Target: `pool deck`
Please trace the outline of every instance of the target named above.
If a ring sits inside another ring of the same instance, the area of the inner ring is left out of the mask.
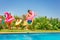
[[[60,30],[0,30],[0,34],[6,34],[11,33],[9,34],[18,33],[60,33]]]

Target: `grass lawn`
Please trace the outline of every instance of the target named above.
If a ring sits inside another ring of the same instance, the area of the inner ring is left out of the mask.
[[[11,30],[5,29],[3,30],[4,29],[0,30],[0,33],[44,33],[48,32],[49,33],[54,32],[52,33],[56,32],[60,32],[60,30]]]

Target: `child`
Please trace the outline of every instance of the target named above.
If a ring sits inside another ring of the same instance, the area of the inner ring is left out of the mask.
[[[26,15],[23,15],[22,18],[23,22],[22,20],[23,30],[25,27],[26,25],[27,27]]]
[[[32,10],[28,10],[28,14],[26,16],[27,23],[28,25],[26,27],[27,31],[29,27],[31,25],[32,25],[35,14]]]
[[[4,24],[5,23],[3,18],[4,17],[0,15],[0,28],[1,28],[5,29]]]
[[[20,24],[22,21],[21,17],[20,19],[19,17],[16,21],[15,26],[16,24],[16,29],[19,29]]]
[[[27,24],[26,19],[26,15],[23,15],[23,26],[26,26]]]
[[[9,29],[11,29],[11,25],[14,20],[14,17],[10,14],[12,13],[5,12],[6,19],[5,20],[6,23]]]

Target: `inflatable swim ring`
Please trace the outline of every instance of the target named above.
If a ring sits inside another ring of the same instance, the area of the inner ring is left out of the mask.
[[[18,21],[16,21],[15,25],[19,25],[22,21],[21,19]]]

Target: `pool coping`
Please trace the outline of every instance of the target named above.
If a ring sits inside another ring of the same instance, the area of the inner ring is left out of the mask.
[[[60,33],[60,30],[37,30],[31,31],[33,30],[26,30],[28,31],[24,30],[18,31],[15,32],[11,30],[12,31],[0,31],[0,34],[8,34],[19,33]]]
[[[34,33],[34,34],[39,33],[60,33],[60,32],[4,32],[0,32],[0,34],[25,34],[29,33],[33,34]]]

